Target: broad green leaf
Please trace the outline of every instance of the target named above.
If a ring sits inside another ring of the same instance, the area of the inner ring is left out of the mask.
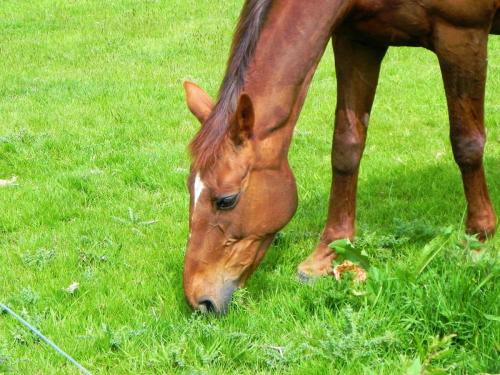
[[[363,269],[368,270],[370,265],[369,259],[365,251],[355,248],[351,242],[347,239],[340,239],[342,240],[337,240],[330,243],[329,247],[333,249],[337,252],[337,257],[335,260],[336,263],[341,263],[346,260],[348,260],[355,264],[360,265]]]
[[[352,244],[349,239],[341,239],[333,241],[329,245],[329,247],[333,249],[339,254],[344,254],[348,248],[353,248]]]

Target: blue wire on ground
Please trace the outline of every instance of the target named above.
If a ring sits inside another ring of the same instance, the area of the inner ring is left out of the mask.
[[[42,340],[51,347],[57,352],[64,357],[74,365],[85,375],[93,375],[81,365],[74,359],[61,349],[49,339],[46,337],[38,330],[31,325],[25,320],[14,312],[9,307],[2,303],[0,303],[0,312],[4,311],[12,316],[19,322]]]

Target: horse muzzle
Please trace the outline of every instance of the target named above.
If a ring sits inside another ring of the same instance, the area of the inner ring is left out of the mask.
[[[216,288],[213,287],[206,291],[200,291],[196,297],[192,298],[188,298],[188,302],[195,311],[199,311],[203,313],[213,313],[218,315],[222,315],[226,313],[234,292],[238,286],[237,282],[231,281],[225,281],[220,287]]]

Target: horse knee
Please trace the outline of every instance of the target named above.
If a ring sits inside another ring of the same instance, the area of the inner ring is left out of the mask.
[[[456,162],[461,169],[474,169],[480,166],[482,162],[485,140],[485,136],[481,134],[470,134],[462,135],[464,134],[454,135],[452,133],[451,139],[454,158]]]
[[[343,174],[352,174],[358,169],[363,150],[364,144],[362,136],[353,131],[354,132],[349,131],[339,135],[336,134],[333,146],[333,152],[332,161],[335,172]]]

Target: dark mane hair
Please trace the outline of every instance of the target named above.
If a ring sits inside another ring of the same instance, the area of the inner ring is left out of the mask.
[[[231,117],[236,109],[237,101],[245,81],[245,74],[250,60],[253,55],[261,29],[271,4],[272,0],[246,0],[241,12],[232,43],[231,50],[223,80],[219,92],[218,99],[210,116],[190,144],[190,149],[194,167],[198,169],[203,169],[214,162],[221,152]]]

